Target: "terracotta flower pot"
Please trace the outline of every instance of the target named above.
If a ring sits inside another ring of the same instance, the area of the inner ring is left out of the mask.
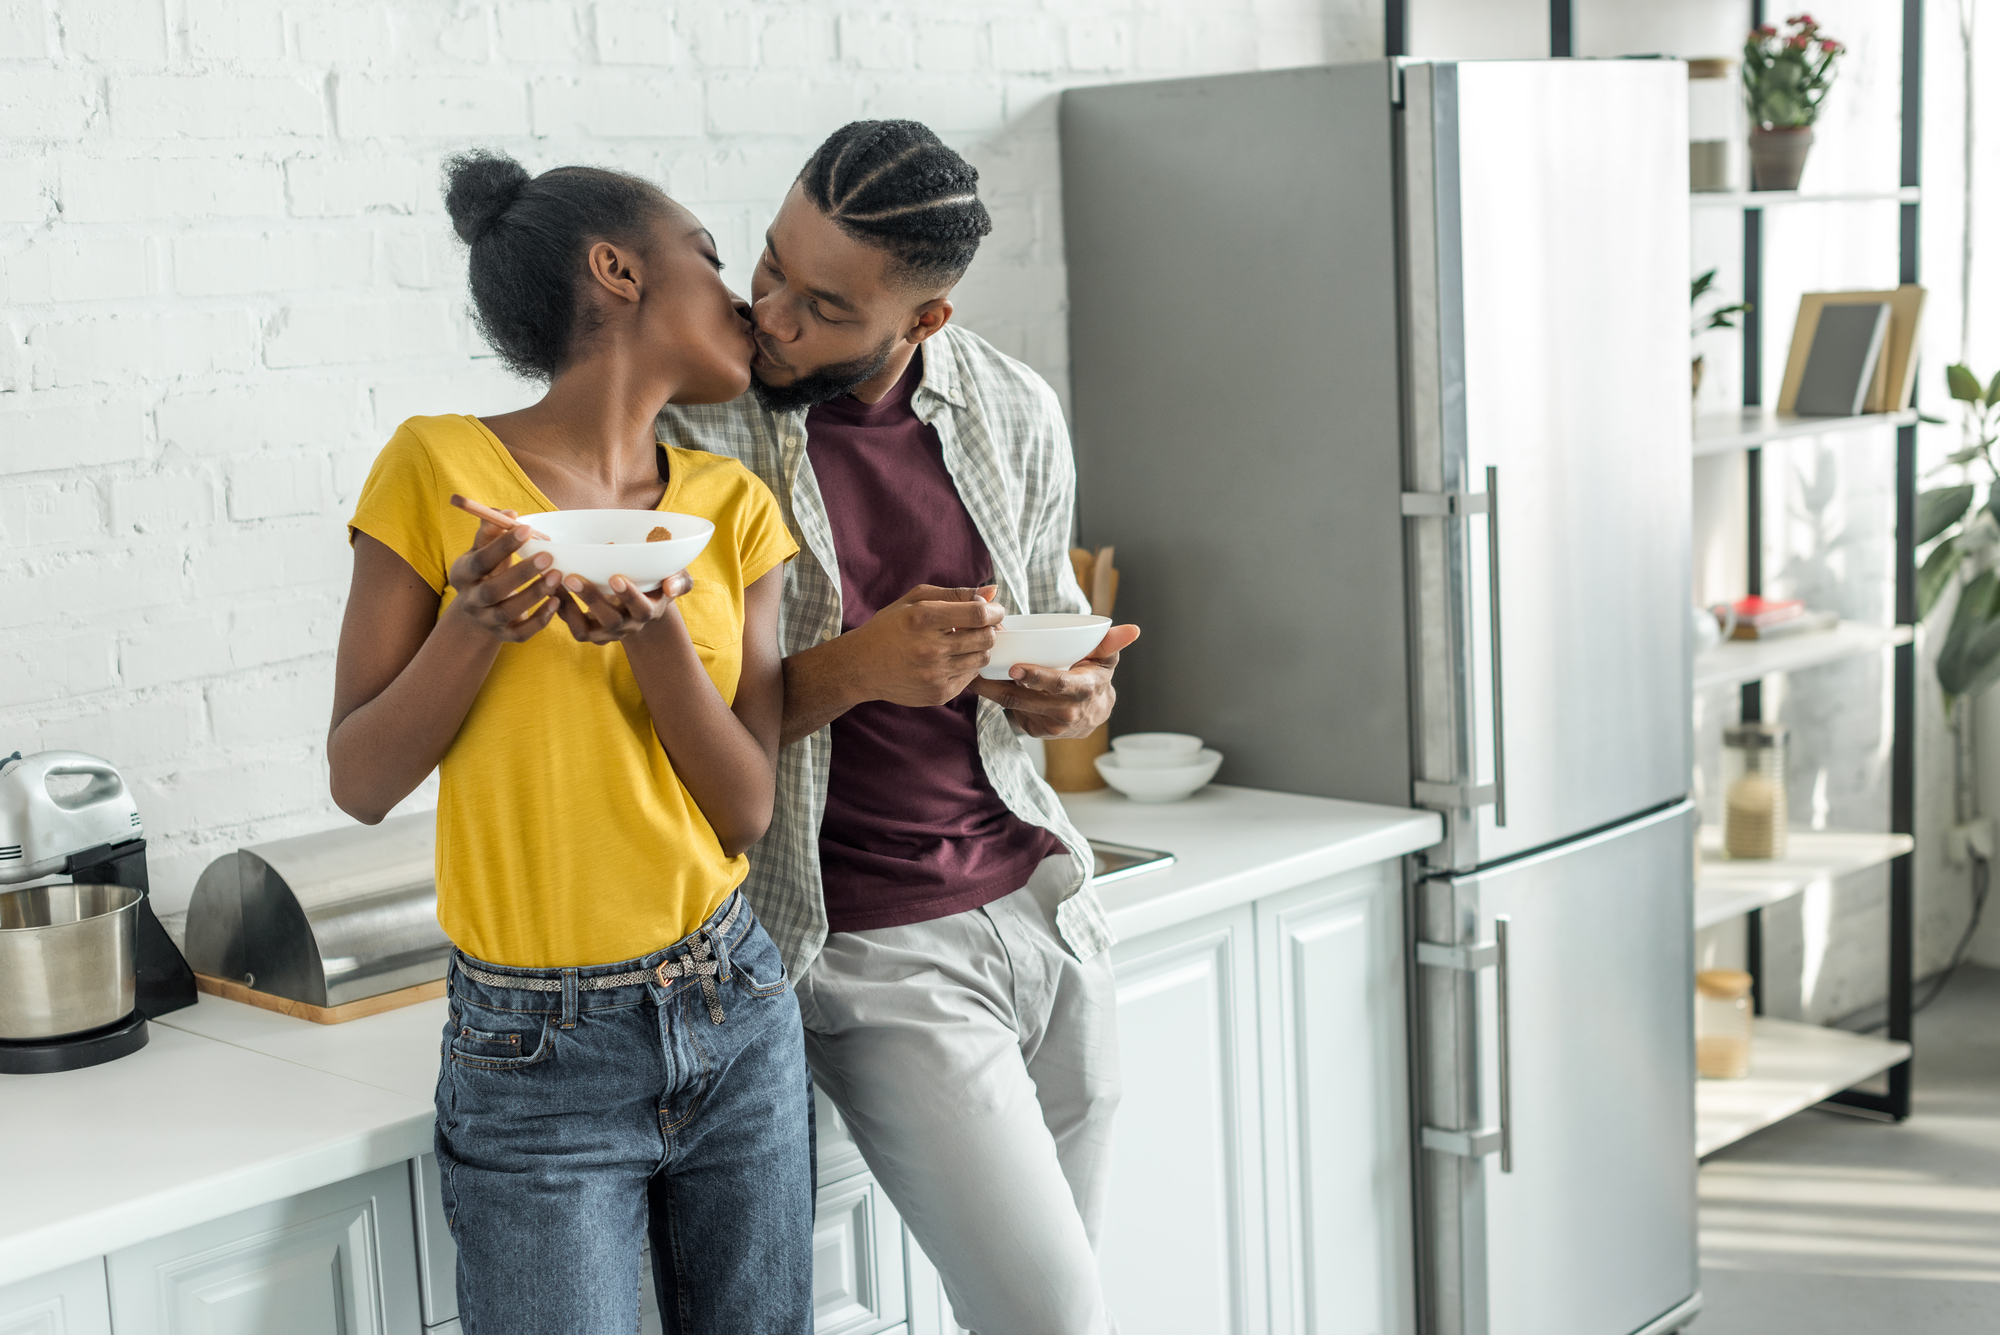
[[[1748,144],[1754,191],[1796,190],[1814,137],[1811,126],[1779,128],[1758,127],[1751,130]]]

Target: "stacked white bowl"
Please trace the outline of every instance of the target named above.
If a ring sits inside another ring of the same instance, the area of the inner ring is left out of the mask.
[[[1156,803],[1178,801],[1193,795],[1212,780],[1223,758],[1219,752],[1203,747],[1201,738],[1188,734],[1154,732],[1127,734],[1112,738],[1111,751],[1095,758],[1095,765],[1105,782],[1134,801]]]

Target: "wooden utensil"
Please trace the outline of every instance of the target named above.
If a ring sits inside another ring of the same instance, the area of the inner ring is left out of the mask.
[[[521,521],[485,505],[455,493],[451,498],[451,503],[456,507],[504,530],[519,526]],[[528,533],[531,538],[550,541],[547,535],[530,527]]]
[[[1092,614],[1102,616],[1111,616],[1115,597],[1115,571],[1113,563],[1115,547],[1107,545],[1097,550],[1092,562],[1092,582],[1089,589]]]

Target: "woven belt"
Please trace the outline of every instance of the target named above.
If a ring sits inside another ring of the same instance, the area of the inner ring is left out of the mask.
[[[688,957],[663,961],[655,968],[577,979],[578,990],[599,991],[654,982],[665,988],[673,978],[697,977],[712,1023],[724,1023],[717,983],[727,981],[727,952],[719,938],[728,932],[739,916],[744,901],[738,894],[730,910],[718,927],[701,929],[688,940]],[[501,975],[472,966],[461,954],[457,962],[459,970],[474,981],[496,988],[537,992],[561,992],[564,983],[558,978]]]

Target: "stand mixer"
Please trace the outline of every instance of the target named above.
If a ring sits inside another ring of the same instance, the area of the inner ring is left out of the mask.
[[[44,1073],[88,1066],[139,1050],[147,1041],[146,1020],[196,1003],[195,975],[158,920],[151,906],[142,819],[119,770],[103,759],[80,752],[48,751],[23,757],[18,751],[0,762],[0,898],[26,903],[25,892],[5,893],[5,888],[67,875],[75,886],[122,886],[138,892],[132,915],[129,962],[134,976],[132,1012],[80,1030],[26,1038],[0,1038],[0,1073]],[[32,910],[17,906],[14,914],[0,913],[0,939],[53,930],[32,918]],[[56,795],[49,781],[69,777],[85,780],[81,789]],[[33,959],[63,965],[66,957],[49,948]],[[25,969],[17,969],[16,988],[33,989]],[[0,1006],[11,994],[0,990]]]

